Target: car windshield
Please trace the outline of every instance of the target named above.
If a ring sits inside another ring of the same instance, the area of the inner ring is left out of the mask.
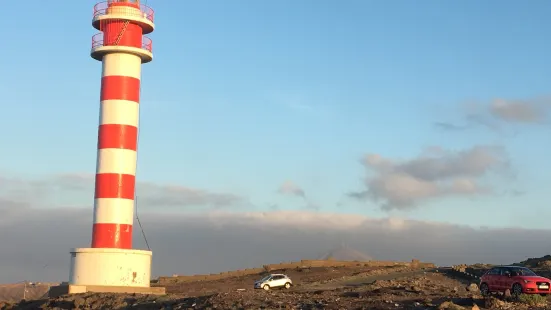
[[[268,275],[264,277],[259,281],[266,281],[272,276]]]
[[[527,268],[511,268],[511,271],[513,275],[524,276],[537,276],[534,272]]]

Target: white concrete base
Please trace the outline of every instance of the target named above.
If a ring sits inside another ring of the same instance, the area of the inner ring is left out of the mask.
[[[57,297],[69,294],[96,293],[105,293],[128,294],[160,295],[165,295],[167,290],[163,287],[140,287],[118,286],[87,286],[75,285],[63,284],[65,285],[54,286],[50,287],[48,294],[49,298],[57,298]]]
[[[150,287],[152,252],[143,250],[104,248],[76,248],[71,250],[71,260],[69,284],[79,286],[115,286],[138,287]]]

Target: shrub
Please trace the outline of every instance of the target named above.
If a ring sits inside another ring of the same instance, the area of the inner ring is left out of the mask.
[[[528,305],[533,306],[543,305],[547,303],[547,298],[538,294],[523,294],[519,296],[519,301],[523,303]]]
[[[540,261],[537,265],[540,267],[547,267],[547,268],[551,267],[551,260],[546,260],[544,261]]]

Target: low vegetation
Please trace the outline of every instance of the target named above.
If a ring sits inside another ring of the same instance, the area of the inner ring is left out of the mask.
[[[547,298],[538,294],[523,294],[519,297],[519,301],[530,306],[542,306],[547,304]]]

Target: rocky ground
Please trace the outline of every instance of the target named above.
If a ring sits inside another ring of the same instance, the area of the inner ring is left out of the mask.
[[[526,260],[519,263],[512,264],[510,265],[515,265],[527,267],[539,275],[544,277],[551,278],[551,256],[549,255],[539,258],[530,258]],[[486,271],[490,269],[494,265],[486,264],[475,264],[473,265],[461,265],[465,270],[465,271],[473,274],[478,276],[482,276]]]
[[[173,285],[167,288],[169,294],[164,296],[120,295],[110,294],[83,294],[9,304],[0,304],[0,309],[375,309],[451,309],[512,309],[516,310],[533,309],[547,309],[545,304],[529,306],[530,300],[515,301],[506,296],[483,298],[474,284],[447,269],[431,270],[414,270],[402,267],[381,269],[357,268],[347,268],[300,270],[284,271],[291,276],[296,285],[288,290],[252,290],[252,284],[257,277],[247,277],[205,282],[196,282]]]

